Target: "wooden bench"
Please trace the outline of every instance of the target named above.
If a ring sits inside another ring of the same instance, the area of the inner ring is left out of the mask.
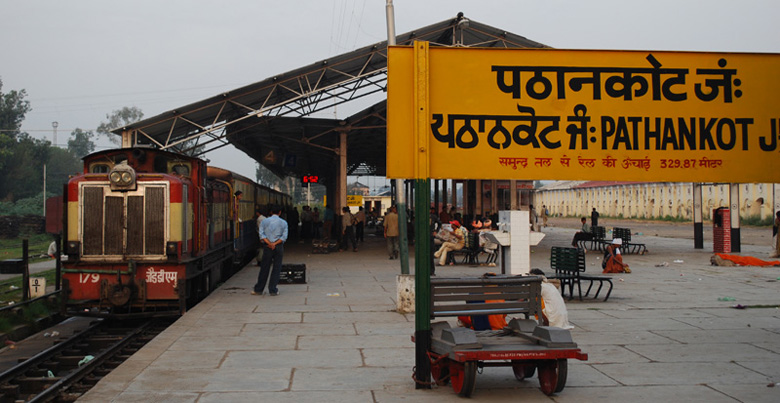
[[[587,354],[583,353],[572,340],[569,330],[554,327],[542,326],[534,317],[541,317],[541,276],[527,276],[519,277],[494,276],[478,278],[431,278],[430,319],[469,316],[473,323],[479,322],[480,317],[487,319],[488,315],[520,315],[510,320],[504,329],[478,331],[463,327],[451,327],[449,321],[431,323],[431,349],[428,353],[431,363],[431,375],[436,383],[443,386],[451,382],[455,392],[464,397],[469,397],[475,391],[477,368],[511,366],[518,381],[533,376],[537,368],[541,390],[548,395],[562,391],[566,382],[568,357],[587,361]]]
[[[622,252],[628,254],[634,253],[638,253],[642,255],[648,252],[645,244],[637,243],[633,242],[631,236],[631,230],[627,228],[623,228],[615,227],[613,230],[612,239],[619,238],[622,240]]]
[[[593,298],[598,298],[605,282],[610,286],[603,301],[608,299],[613,288],[612,277],[608,276],[592,275],[585,274],[586,266],[584,250],[583,249],[562,247],[552,247],[550,256],[551,268],[555,274],[548,277],[561,280],[561,292],[564,297],[567,285],[569,288],[569,300],[572,300],[574,296],[574,287],[576,284],[578,291],[579,299],[582,300],[581,281],[589,281],[590,283],[585,295],[588,296],[595,282],[600,283]]]

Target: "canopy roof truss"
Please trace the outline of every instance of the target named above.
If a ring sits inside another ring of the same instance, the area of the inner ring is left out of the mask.
[[[186,152],[195,155],[200,155],[235,142],[237,138],[256,134],[255,128],[267,126],[268,119],[280,117],[303,117],[386,90],[387,74],[387,42],[385,41],[341,55],[188,105],[158,115],[114,130],[115,134],[123,135],[123,145],[130,146],[145,144],[168,150]],[[396,42],[400,45],[409,45],[416,40],[429,41],[432,46],[527,47],[537,48],[546,46],[519,36],[459,16],[455,18],[399,35]],[[335,152],[338,144],[317,145],[315,139],[325,133],[317,133],[314,138],[284,139]],[[377,168],[367,161],[351,161],[347,162],[352,171],[377,172]],[[330,133],[336,131],[333,126],[323,132]]]

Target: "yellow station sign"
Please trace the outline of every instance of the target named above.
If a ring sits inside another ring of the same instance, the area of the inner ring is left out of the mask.
[[[347,206],[353,207],[352,206],[358,207],[363,205],[363,196],[361,195],[348,195],[346,196]]]
[[[769,54],[511,49],[437,48],[417,48],[413,47],[391,47],[389,51],[387,158],[387,177],[394,178],[530,179],[571,179],[694,182],[780,182],[780,73],[780,54]]]

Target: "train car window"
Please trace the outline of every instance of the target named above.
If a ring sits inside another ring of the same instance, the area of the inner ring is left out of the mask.
[[[104,173],[108,173],[110,171],[110,167],[108,164],[102,163],[95,163],[90,166],[90,173],[100,174]]]
[[[154,172],[159,173],[168,173],[168,159],[166,156],[162,155],[157,155],[154,159],[153,166]]]
[[[168,173],[174,173],[180,175],[189,177],[190,175],[191,168],[189,163],[178,161],[170,161],[168,164]]]

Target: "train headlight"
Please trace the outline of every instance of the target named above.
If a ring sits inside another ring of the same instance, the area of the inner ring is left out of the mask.
[[[114,166],[109,175],[110,186],[111,190],[126,191],[136,189],[136,174],[134,169],[128,165],[126,161]]]

